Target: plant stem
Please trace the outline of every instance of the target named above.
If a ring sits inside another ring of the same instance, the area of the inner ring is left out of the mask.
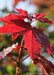
[[[16,75],[19,75],[19,64],[17,64],[16,67]]]
[[[16,60],[15,60],[9,53],[8,55],[9,57],[16,62],[18,61]]]
[[[21,62],[22,62],[30,56],[29,54],[28,56],[21,60]]]
[[[19,71],[20,61],[22,57],[23,51],[24,41],[22,40],[20,49],[19,50],[19,54],[16,67],[16,75],[19,75]]]

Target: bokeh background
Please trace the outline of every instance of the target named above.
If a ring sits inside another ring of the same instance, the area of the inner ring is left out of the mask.
[[[0,0],[0,18],[5,16],[9,14],[10,13],[18,14],[14,7],[18,8],[18,9],[22,8],[22,9],[27,11],[29,15],[30,15],[36,12],[41,13],[42,12],[43,13],[47,13],[48,11],[48,13],[45,17],[53,21],[54,23],[54,0]],[[28,58],[24,61],[22,63],[20,67],[20,74],[18,75],[43,75],[42,71],[40,70],[42,69],[37,66],[39,65],[32,65],[32,61],[30,57]],[[4,58],[5,59],[0,60],[0,75],[8,75],[6,74],[11,75],[15,75],[16,63],[8,56]],[[42,28],[44,28],[44,32],[49,38],[50,42],[54,45],[54,25],[42,23],[37,21],[35,21],[30,25],[35,26],[38,28],[44,27]],[[4,48],[8,48],[7,47],[12,45],[12,44],[16,42],[16,40],[14,41],[12,41],[11,35],[7,34],[7,35],[2,34],[4,35],[0,35],[0,50],[1,52]],[[45,58],[49,60],[54,64],[54,59],[47,54],[47,52],[44,53],[44,51],[42,51],[42,55],[46,57]],[[22,37],[20,35],[17,39],[20,44],[20,41]],[[4,25],[4,23],[0,21],[0,27]],[[54,53],[54,48],[52,52]]]

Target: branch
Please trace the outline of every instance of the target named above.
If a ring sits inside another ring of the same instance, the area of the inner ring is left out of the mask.
[[[14,48],[16,48],[16,45],[19,43],[15,43],[17,44],[14,44],[11,46],[7,48],[2,50],[0,53],[0,57],[3,58],[9,54],[13,49]]]
[[[29,54],[28,56],[27,56],[23,59],[20,61],[22,62],[30,56]]]
[[[16,62],[18,61],[16,60],[15,60],[9,53],[8,55],[9,57]]]
[[[19,50],[19,54],[17,63],[16,68],[16,75],[19,75],[19,70],[20,62],[23,52],[24,41],[22,39],[21,45]]]

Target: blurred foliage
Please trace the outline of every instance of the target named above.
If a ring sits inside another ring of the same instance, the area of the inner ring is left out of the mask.
[[[9,75],[15,75],[15,73],[13,69],[13,66],[9,64],[10,65],[5,66],[7,67],[2,67],[0,64],[0,75],[2,75],[9,74],[7,75],[11,74]]]
[[[52,33],[49,33],[50,42],[54,45],[54,32],[50,32]]]

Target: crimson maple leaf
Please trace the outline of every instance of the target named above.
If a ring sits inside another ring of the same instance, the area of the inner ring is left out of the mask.
[[[44,17],[46,14],[37,14],[37,13],[35,14],[37,16],[33,17],[33,16],[28,16],[28,14],[27,11],[21,9],[16,9],[19,12],[19,15],[15,15],[15,14],[10,14],[8,16],[5,16],[6,17],[0,18],[0,20],[7,24],[1,27],[0,27],[0,33],[11,33],[12,35],[13,40],[16,39],[19,34],[24,34],[25,46],[28,49],[28,53],[30,53],[30,55],[32,59],[35,59],[36,58],[37,54],[40,54],[41,53],[41,44],[43,44],[44,47],[45,47],[45,48],[51,56],[52,55],[52,52],[51,52],[52,48],[51,47],[52,45],[50,44],[48,37],[46,35],[44,35],[44,33],[42,32],[42,28],[39,29],[37,29],[35,27],[33,27],[30,25],[30,22],[25,22],[24,19],[28,18],[28,20],[32,21],[33,18],[36,20],[40,21],[42,19],[42,21],[41,22],[43,22],[43,21],[47,23],[53,23],[49,20],[48,19],[44,20],[44,18],[41,17]],[[47,20],[47,21],[46,21]]]
[[[49,13],[42,14],[44,13],[38,14],[39,13],[35,13],[35,16],[36,20],[37,20],[43,23],[49,23],[53,24],[54,23],[46,18],[43,17]]]
[[[38,57],[33,60],[33,64],[38,64],[39,66],[40,67],[41,67],[43,73],[45,73],[45,75],[52,75],[52,73],[50,72],[54,71],[54,64],[53,64],[49,61],[47,59],[46,60],[44,56],[38,55],[36,56]]]

